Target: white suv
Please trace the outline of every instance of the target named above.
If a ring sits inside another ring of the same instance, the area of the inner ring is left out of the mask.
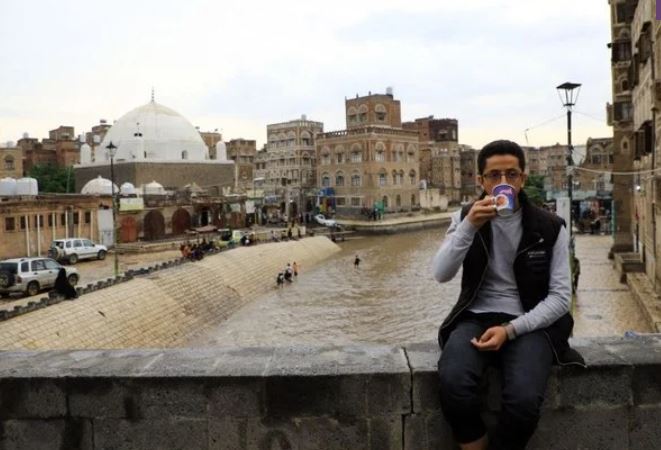
[[[86,259],[95,259],[104,260],[107,254],[107,246],[96,244],[89,239],[79,238],[69,238],[67,239],[61,239],[52,241],[48,254],[52,258],[59,261],[67,261],[71,264],[76,264],[79,260]]]
[[[53,287],[55,283],[59,270],[63,268],[59,263],[49,258],[23,258],[11,259],[0,261],[0,296],[7,297],[13,293],[22,292],[29,296],[37,295],[40,290]],[[72,286],[78,283],[80,276],[78,272],[75,268],[65,268],[68,280]]]

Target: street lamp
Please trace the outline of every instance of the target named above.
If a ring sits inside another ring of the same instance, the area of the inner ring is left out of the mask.
[[[567,138],[568,142],[567,157],[568,187],[568,194],[570,211],[568,228],[570,240],[571,241],[573,222],[573,164],[574,166],[571,128],[571,122],[572,108],[577,102],[580,91],[581,83],[566,82],[556,87],[561,102],[567,111]]]
[[[119,274],[118,260],[117,237],[116,209],[117,207],[116,203],[115,188],[114,165],[114,158],[116,154],[117,148],[114,144],[110,141],[106,148],[110,157],[111,181],[112,214],[113,222],[113,234],[114,256],[114,272],[116,278]]]

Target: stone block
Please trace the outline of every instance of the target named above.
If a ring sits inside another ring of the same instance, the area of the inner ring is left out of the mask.
[[[209,450],[278,449],[314,450],[322,449],[329,450],[385,450],[402,447],[370,447],[370,424],[368,419],[353,417],[311,417],[284,419],[274,419],[269,417],[264,419],[246,419],[224,418],[212,419],[209,423]],[[381,443],[389,444],[384,439]],[[375,443],[379,440],[375,435]],[[380,434],[377,429],[375,433]]]
[[[267,415],[274,417],[300,417],[326,415],[366,415],[366,384],[368,375],[355,375],[353,376],[296,376],[270,377],[265,380],[266,392],[265,404]]]
[[[264,406],[265,388],[264,381],[259,378],[241,377],[243,378],[230,378],[208,381],[206,385],[206,390],[209,401],[209,415],[212,417],[261,417],[264,413]]]
[[[584,410],[568,409],[553,411],[547,411],[542,415],[538,427],[529,444],[529,448],[537,450],[570,450],[583,449],[620,450],[629,448],[629,438],[628,434],[629,420],[629,410],[625,407],[619,408],[596,410]]]
[[[407,415],[404,419],[404,444],[403,448],[406,450],[427,450],[450,449],[456,448],[451,431],[442,414],[440,411],[427,413]]]
[[[41,299],[40,297],[39,304],[42,306],[40,307],[45,307],[49,305],[48,298],[49,297],[42,297]]]
[[[630,450],[658,450],[661,446],[661,407],[657,407],[643,406],[634,408],[631,426],[630,437]]]
[[[629,367],[591,367],[589,371],[581,368],[564,367],[559,373],[558,401],[559,407],[596,408],[622,406],[628,406],[633,404],[632,385],[632,375],[633,369]]]
[[[130,395],[119,380],[113,380],[109,378],[100,379],[96,378],[78,379],[69,381],[67,389],[69,402],[69,412],[72,417],[95,418],[137,418],[138,414],[132,401]]]
[[[649,366],[635,367],[633,374],[633,400],[635,405],[656,405],[661,406],[661,366],[657,365],[651,365]]]
[[[0,447],[4,450],[23,450],[27,449],[34,450],[71,449],[82,450],[93,450],[93,440],[91,423],[88,421],[66,420],[9,420],[0,422]]]
[[[8,419],[61,418],[67,416],[67,405],[65,389],[62,382],[56,380],[25,378],[0,380],[0,419]]]
[[[195,419],[170,418],[166,419],[139,420],[133,421],[118,419],[104,419],[94,420],[94,448],[120,450],[149,449],[169,449],[204,450],[208,449],[208,423],[206,419]]]
[[[401,414],[409,413],[411,409],[411,376],[407,373],[402,374],[377,374],[369,376],[367,380],[367,414],[371,416],[384,415],[392,413]]]
[[[403,425],[402,416],[396,414],[387,416],[373,417],[369,418],[369,448],[372,450],[401,450],[403,447]]]
[[[5,310],[0,310],[0,321],[3,321],[8,319],[9,317],[9,312]]]

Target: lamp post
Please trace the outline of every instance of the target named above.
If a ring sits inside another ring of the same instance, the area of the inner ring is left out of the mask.
[[[114,274],[116,278],[119,274],[118,258],[117,247],[117,235],[116,210],[117,206],[116,203],[115,188],[114,165],[114,158],[118,147],[113,144],[111,140],[106,147],[110,156],[111,182],[112,212],[113,224],[113,235],[114,257]]]
[[[569,225],[568,230],[571,243],[573,220],[573,160],[572,133],[571,119],[573,106],[576,104],[580,91],[581,83],[565,82],[556,88],[562,104],[567,109],[567,138],[568,142],[567,157],[568,187],[568,194],[570,211],[569,220]]]

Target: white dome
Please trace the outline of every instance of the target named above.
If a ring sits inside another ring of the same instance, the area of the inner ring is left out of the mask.
[[[123,195],[132,195],[136,194],[136,190],[134,185],[132,183],[126,182],[121,185],[120,189],[120,193]]]
[[[147,184],[143,186],[143,191],[145,195],[161,195],[165,194],[165,190],[163,186],[159,183],[155,181],[151,181],[153,182]]]
[[[98,177],[87,182],[83,187],[80,194],[93,195],[112,195],[114,186],[115,193],[119,191],[118,187],[111,182],[110,180],[103,178],[99,175]]]
[[[183,160],[202,161],[208,159],[208,150],[199,133],[189,121],[175,111],[152,100],[152,101],[127,113],[114,123],[105,136],[99,149],[103,155],[95,161],[110,160],[106,147],[112,141],[113,145],[118,146],[114,161],[125,160]],[[143,136],[136,136],[139,132]]]

